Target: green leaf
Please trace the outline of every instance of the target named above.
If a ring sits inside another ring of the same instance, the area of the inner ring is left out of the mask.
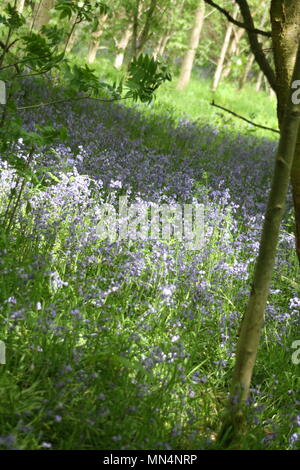
[[[57,183],[60,183],[60,181],[54,174],[49,171],[47,173],[48,177],[49,175],[51,179]]]
[[[30,201],[27,201],[26,208],[25,210],[26,214],[30,214],[28,213],[32,212],[32,207]]]

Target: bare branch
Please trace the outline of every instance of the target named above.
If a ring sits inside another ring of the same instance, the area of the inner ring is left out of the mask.
[[[35,57],[29,58],[24,59],[12,64],[7,65],[0,67],[0,71],[5,69],[18,66],[20,64],[33,61],[39,59],[39,60],[41,59],[50,58],[53,54],[51,53],[44,56]]]
[[[271,37],[271,31],[265,31],[258,29],[253,26],[253,28],[249,28],[249,27],[250,26],[235,19],[234,19],[228,11],[221,7],[212,0],[204,0],[206,3],[212,6],[222,13],[228,20],[237,26],[238,26],[247,30],[253,33],[262,35],[266,37]]]
[[[254,23],[252,15],[247,0],[235,0],[239,6],[242,17],[245,24],[247,28],[248,37],[251,49],[257,63],[267,79],[272,89],[276,92],[277,88],[277,82],[275,73],[266,56],[263,51],[262,44],[258,40],[257,34],[254,31]]]
[[[280,133],[280,131],[275,129],[271,128],[261,125],[249,120],[246,118],[228,109],[214,103],[216,102],[212,101],[211,104],[213,106],[223,110],[224,111],[246,122],[254,126],[259,128],[277,133]]]
[[[94,97],[86,96],[84,97],[73,98],[67,99],[53,100],[53,101],[31,105],[19,107],[16,108],[19,110],[24,110],[42,107],[48,106],[50,105],[63,103],[75,101],[79,101],[89,99],[98,101],[102,102],[106,102],[108,103],[123,100],[131,98],[129,97],[120,98],[114,99],[103,99]]]

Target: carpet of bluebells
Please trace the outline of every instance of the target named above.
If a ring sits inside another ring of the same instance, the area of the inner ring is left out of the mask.
[[[224,126],[216,128],[182,118],[177,125],[168,113],[158,114],[155,107],[83,101],[24,111],[23,118],[28,131],[43,123],[67,127],[70,140],[46,146],[34,153],[31,166],[43,172],[48,183],[41,189],[26,182],[8,237],[1,235],[0,256],[0,305],[1,339],[6,343],[6,364],[0,365],[0,449],[216,449],[215,440],[228,395],[239,323],[247,301],[277,143]],[[281,233],[279,250],[249,402],[249,432],[241,443],[244,449],[299,449],[300,423],[299,365],[292,363],[292,342],[300,339],[298,266],[294,250],[292,206],[289,201]],[[126,194],[129,202],[168,204],[204,203],[205,246],[197,251],[188,250],[179,240],[122,240],[114,242],[100,237],[97,228],[100,204],[109,203],[118,207],[118,198]],[[6,212],[11,191],[20,181],[6,163],[2,161],[0,191],[2,215]],[[30,151],[20,138],[14,149],[25,161]]]

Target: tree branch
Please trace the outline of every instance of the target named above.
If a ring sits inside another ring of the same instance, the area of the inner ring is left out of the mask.
[[[260,68],[266,77],[272,89],[276,92],[277,90],[277,82],[275,73],[268,60],[262,48],[262,44],[258,40],[257,35],[254,30],[254,23],[249,6],[247,0],[235,0],[238,5],[245,24],[247,28],[248,37],[252,53],[254,54],[256,62],[257,62]]]
[[[246,118],[228,109],[214,103],[216,102],[212,101],[210,104],[213,106],[223,110],[224,111],[246,122],[254,126],[259,128],[277,133],[280,133],[280,131],[275,129],[271,128],[261,125],[249,120]]]
[[[94,100],[102,102],[108,102],[106,103],[118,101],[128,99],[131,97],[127,97],[115,99],[103,99],[94,97],[86,96],[84,97],[73,98],[67,99],[53,100],[53,101],[31,105],[19,107],[16,108],[19,110],[24,110],[42,107],[51,105],[56,104],[64,103],[68,102],[77,101],[88,99]]]
[[[212,6],[222,13],[228,20],[237,26],[238,26],[245,29],[249,32],[262,35],[266,37],[271,37],[271,31],[265,31],[255,28],[253,23],[253,27],[251,29],[246,23],[242,23],[239,21],[233,18],[228,11],[221,7],[212,0],[204,0],[206,3]]]
[[[19,65],[20,64],[32,61],[39,59],[39,60],[41,59],[50,58],[53,54],[51,53],[44,56],[33,57],[31,58],[27,58],[23,60],[21,60],[15,63],[7,65],[0,67],[0,71],[11,67],[15,67]]]
[[[146,42],[149,38],[149,32],[152,18],[155,10],[157,6],[157,0],[151,0],[151,3],[148,11],[143,29],[140,34],[138,41],[139,43],[137,48],[138,52],[142,50]]]

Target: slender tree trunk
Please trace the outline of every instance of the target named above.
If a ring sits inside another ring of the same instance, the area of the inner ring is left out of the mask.
[[[149,8],[147,12],[145,21],[144,26],[140,34],[139,34],[137,43],[136,48],[136,56],[140,55],[143,51],[144,47],[150,36],[150,29],[154,14],[158,4],[158,0],[151,0],[151,2]]]
[[[263,78],[264,75],[262,71],[260,70],[257,77],[256,87],[256,91],[259,92],[261,90]]]
[[[69,53],[71,52],[76,42],[78,34],[78,29],[74,28],[74,29],[68,41],[67,47],[66,48],[66,52]]]
[[[132,36],[132,41],[131,52],[129,60],[129,64],[132,58],[137,56],[137,46],[138,32],[139,16],[141,8],[142,4],[141,6],[140,0],[136,0],[136,4],[134,8],[133,15]]]
[[[25,0],[18,0],[17,7],[17,9],[18,13],[22,14],[23,10],[24,10]]]
[[[234,371],[229,408],[229,412],[224,421],[219,440],[227,444],[238,437],[244,425],[244,404],[248,397],[253,370],[257,354],[266,305],[275,261],[281,222],[284,210],[290,177],[300,125],[300,105],[292,102],[292,90],[290,83],[287,88],[289,93],[286,101],[284,115],[281,121],[281,130],[279,146],[275,162],[274,174],[265,216],[259,252],[256,263],[251,293],[248,304],[241,326],[236,355],[236,361]],[[293,76],[293,80],[300,80],[300,42],[299,40],[298,54]]]
[[[250,72],[255,59],[254,53],[253,55],[252,53],[246,65],[244,73],[239,83],[239,89],[242,89],[244,86],[247,80],[248,76]],[[260,29],[264,29],[263,28],[265,25],[267,18],[268,18],[269,8],[270,7],[266,6],[260,24]]]
[[[272,0],[271,5],[272,34],[274,57],[277,80],[277,110],[279,125],[281,127],[284,111],[287,105],[288,87],[291,77],[296,54],[298,38],[300,37],[300,2],[297,0]],[[299,262],[300,264],[300,132],[299,132],[291,176],[294,205],[295,221],[296,249]]]
[[[244,73],[239,81],[239,84],[238,89],[241,90],[245,85],[247,81],[248,77],[253,65],[255,59],[253,54],[252,53],[247,63],[245,68]]]
[[[160,47],[158,51],[158,56],[162,57],[163,56],[167,45],[172,36],[172,32],[171,31],[167,33],[166,33],[162,39],[162,41]]]
[[[100,38],[102,35],[104,30],[104,26],[106,21],[108,17],[108,14],[105,14],[100,17],[99,21],[98,26],[95,32],[92,33],[92,39],[90,40],[88,54],[87,60],[90,64],[94,62],[96,57],[97,51],[99,46]]]
[[[266,56],[261,43],[258,39],[258,35],[255,31],[255,27],[253,19],[248,2],[247,0],[235,0],[239,6],[241,15],[243,19],[243,22],[247,28],[247,32],[250,45],[251,49],[260,68],[263,72],[267,79],[271,87],[276,91],[276,76],[274,71]]]
[[[269,88],[270,90],[269,84],[266,77],[264,75],[263,78],[264,89],[266,93],[269,93]]]
[[[164,34],[161,36],[159,41],[153,51],[153,56],[156,60],[157,58],[158,57],[162,57],[164,53],[166,46],[172,35],[171,31],[170,30],[166,30]]]
[[[211,89],[214,93],[216,91],[221,78],[222,73],[224,64],[225,57],[228,49],[233,29],[233,24],[229,23],[227,27],[223,44],[215,72]],[[233,18],[236,19],[237,18],[238,10],[238,6],[236,6],[233,14]]]
[[[265,55],[261,45],[258,41],[257,36],[254,32],[248,32],[248,36],[252,51],[260,67],[267,79],[272,89],[276,92],[277,100],[277,111],[279,124],[280,128],[287,100],[288,86],[292,71],[296,53],[298,39],[300,35],[300,4],[299,0],[271,0],[272,45],[274,56],[275,68],[276,74],[273,70]],[[300,133],[299,133],[291,175],[292,189],[293,193],[295,220],[296,252],[300,264]],[[253,29],[253,21],[247,0],[235,0],[239,5],[244,22],[248,28]]]
[[[33,15],[32,28],[38,30],[40,30],[42,26],[48,24],[50,17],[49,11],[54,7],[55,1],[56,0],[39,0],[35,5],[34,12],[33,10]]]
[[[144,47],[150,36],[150,29],[154,14],[158,4],[158,0],[151,0],[149,8],[146,13],[146,16],[144,21],[144,25],[141,31],[139,33],[139,19],[143,11],[144,4],[139,0],[136,0],[136,3],[133,12],[132,40],[131,53],[128,58],[128,63],[130,63],[132,59],[139,56],[143,51]]]
[[[245,33],[245,30],[242,28],[238,28],[238,30],[236,31],[234,31],[234,35],[230,46],[229,49],[229,53],[230,55],[234,55],[239,49],[239,43]]]
[[[168,42],[171,38],[173,34],[174,28],[174,17],[180,17],[185,7],[186,0],[177,0],[173,3],[171,11],[168,9],[168,17],[166,20],[166,28],[163,35],[160,38],[156,46],[153,51],[153,55],[155,59],[160,56],[162,57],[166,48]]]
[[[153,51],[152,55],[156,60],[159,55],[159,52],[161,47],[163,36],[161,36],[157,44],[153,50]]]
[[[240,52],[239,43],[241,39],[245,32],[244,28],[240,28],[235,32],[233,28],[234,35],[228,50],[228,53],[229,57],[228,62],[221,75],[222,78],[227,78],[230,73],[232,65],[232,56],[237,55],[239,55]]]
[[[128,27],[118,43],[117,42],[117,47],[118,51],[115,58],[114,65],[117,69],[121,68],[122,64],[123,64],[125,52],[129,42],[132,35],[132,31],[131,26],[128,26]]]
[[[195,14],[195,18],[193,27],[191,31],[188,48],[182,64],[179,79],[177,85],[177,90],[183,90],[188,84],[190,79],[194,61],[197,48],[199,44],[200,36],[204,21],[205,11],[205,1],[201,0]]]

